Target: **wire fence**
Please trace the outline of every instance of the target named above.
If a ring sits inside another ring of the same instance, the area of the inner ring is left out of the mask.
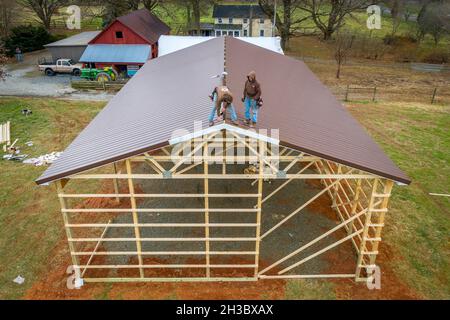
[[[434,87],[430,86],[416,87],[409,87],[405,88],[401,87],[365,87],[353,85],[348,85],[344,87],[331,87],[330,89],[337,98],[343,101],[391,101],[414,102],[428,103],[433,104],[450,105],[450,87]]]

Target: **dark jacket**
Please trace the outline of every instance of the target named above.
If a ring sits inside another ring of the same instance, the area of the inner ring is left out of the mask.
[[[257,101],[261,98],[262,91],[261,90],[260,84],[257,82],[256,77],[256,73],[253,71],[248,74],[244,89],[244,98],[248,97]]]

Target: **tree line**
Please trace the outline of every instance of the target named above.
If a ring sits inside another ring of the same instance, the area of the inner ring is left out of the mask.
[[[307,20],[312,21],[324,40],[329,40],[334,37],[335,33],[343,27],[347,18],[351,18],[355,12],[364,10],[371,4],[382,4],[389,9],[392,20],[392,36],[396,33],[402,19],[410,21],[412,13],[405,0],[277,0],[277,9],[275,13],[275,0],[257,0],[257,3],[268,17],[274,22],[282,41],[283,48],[288,48],[290,38],[297,33]],[[52,18],[60,9],[72,4],[84,6],[98,6],[102,9],[103,24],[107,24],[117,17],[142,7],[146,8],[151,12],[158,8],[165,10],[170,17],[172,5],[180,6],[185,11],[186,23],[190,28],[200,30],[200,24],[201,16],[207,12],[210,6],[221,1],[209,0],[0,0],[0,31],[2,36],[6,36],[15,22],[20,16],[20,11],[26,8],[32,11],[45,29],[50,30]],[[427,34],[431,35],[437,44],[445,34],[450,33],[450,0],[416,0],[419,7],[417,16],[414,20],[417,31],[417,37],[419,41]]]

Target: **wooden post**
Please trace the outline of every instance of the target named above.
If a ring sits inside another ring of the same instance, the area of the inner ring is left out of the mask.
[[[437,91],[437,87],[435,87],[433,91],[431,102],[432,105],[435,101],[435,99]]]
[[[114,191],[116,195],[120,193],[119,185],[117,177],[113,179]],[[114,174],[118,174],[117,165],[115,162],[113,164]],[[120,201],[120,199],[117,195],[116,197],[116,201],[119,205]]]
[[[337,200],[339,189],[339,183],[336,183],[335,185],[333,194],[332,199],[332,206],[335,207],[337,206]],[[337,173],[340,174],[342,170],[342,166],[339,164],[337,169]],[[336,179],[337,182],[340,179]]]
[[[259,257],[261,237],[261,223],[262,201],[263,185],[264,163],[264,159],[263,159],[265,152],[265,142],[260,140],[259,143],[259,157],[260,155],[259,164],[258,190],[257,209],[258,209],[256,222],[257,224],[256,229],[255,262],[255,267],[254,276],[257,277],[259,270]]]
[[[132,177],[128,177],[128,183],[130,198],[132,213],[134,228],[135,232],[136,244],[137,253],[139,265],[141,266],[143,265],[142,254],[141,256],[142,248],[140,238],[140,230],[138,224],[139,223],[138,218],[136,199],[134,196],[135,192],[133,181]],[[126,160],[127,175],[131,176],[132,172],[130,160]],[[140,277],[144,279],[144,270],[141,268],[139,268],[140,272]]]
[[[364,259],[365,251],[367,247],[366,244],[368,240],[369,236],[369,228],[371,223],[372,213],[374,209],[375,199],[375,193],[376,195],[379,179],[375,179],[372,186],[372,190],[371,195],[365,220],[361,243],[360,244],[359,253],[356,267],[355,278],[357,281],[360,277],[361,271],[364,265]]]
[[[222,135],[223,139],[222,146],[222,154],[223,158],[222,163],[222,174],[226,175],[226,159],[225,161],[226,155],[226,151],[228,150],[228,146],[226,140],[226,130],[223,130],[223,134]]]
[[[376,100],[377,87],[375,85],[373,93],[372,101],[375,102]]]
[[[360,193],[362,181],[361,179],[358,179],[356,185],[353,201],[351,211],[351,216],[354,216],[358,207],[358,205]],[[351,234],[353,231],[354,225],[354,221],[352,221],[349,226],[348,230],[348,234]]]
[[[381,238],[381,233],[384,225],[385,217],[386,212],[391,194],[393,186],[393,181],[389,180],[385,180],[384,191],[383,189],[383,194],[380,195],[383,199],[380,205],[380,211],[378,215],[378,218],[374,227],[375,229],[375,233],[374,238]],[[370,254],[370,264],[373,265],[375,264],[377,254],[375,254],[378,250],[379,245],[380,241],[375,241],[372,245],[371,250],[374,254]]]
[[[205,214],[204,212],[205,218],[205,249],[206,255],[205,253],[206,261],[206,278],[210,278],[211,274],[210,273],[210,242],[209,237],[210,239],[209,218],[209,178],[208,180],[209,164],[207,159],[208,153],[208,142],[204,146],[204,153],[203,151],[204,158],[203,163],[204,161],[204,176],[205,174],[204,183],[204,191],[205,197],[204,195]]]
[[[69,226],[69,219],[66,211],[67,207],[67,203],[65,198],[63,197],[59,197],[60,205],[63,218],[64,225],[66,232],[67,239],[72,239],[72,234],[71,230]],[[75,268],[78,268],[79,264],[78,258],[77,257],[74,253],[76,252],[73,242],[69,241],[69,248],[72,260],[72,263]],[[57,180],[56,183],[57,193],[63,195],[64,193],[64,186],[61,180]]]
[[[8,146],[11,144],[10,131],[10,122],[8,121],[4,124],[0,124],[0,144],[1,144],[5,143],[7,147]]]
[[[347,85],[346,89],[345,100],[343,101],[348,101],[349,93],[350,85]]]

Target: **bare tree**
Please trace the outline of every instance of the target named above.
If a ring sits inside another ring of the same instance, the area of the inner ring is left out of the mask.
[[[139,8],[139,6],[141,2],[141,0],[128,0],[124,1],[126,2],[130,10],[138,10]]]
[[[5,67],[8,61],[8,59],[5,53],[5,51],[1,46],[0,49],[0,80],[4,80],[7,74],[5,68]]]
[[[131,8],[129,2],[121,0],[104,0],[103,2],[102,0],[103,6],[103,23],[105,26],[109,24],[118,17],[124,15],[129,12]]]
[[[200,23],[200,15],[201,17],[200,8],[200,1],[202,0],[189,0],[191,6],[192,12],[192,26],[197,30],[197,34],[200,34],[200,28],[201,30]]]
[[[19,15],[17,1],[15,0],[0,0],[0,37],[7,37],[10,31],[13,26]]]
[[[356,36],[345,33],[342,33],[338,32],[335,40],[334,55],[335,59],[337,63],[337,67],[336,78],[338,79],[340,78],[341,70],[342,65],[346,62],[349,55],[351,51],[355,37]]]
[[[300,0],[301,3],[300,8],[309,13],[313,22],[321,32],[325,41],[331,39],[332,35],[344,25],[346,17],[358,10],[364,9],[371,4],[377,3],[379,1],[363,0]]]
[[[430,34],[433,38],[436,46],[441,39],[443,35],[450,33],[450,5],[443,2],[438,2],[440,3],[428,4],[418,19],[418,24],[421,36],[428,34]]]
[[[281,37],[281,45],[283,49],[289,49],[289,42],[290,38],[294,33],[300,29],[301,23],[309,18],[308,16],[300,16],[296,14],[299,10],[300,0],[282,0],[279,8],[282,12],[281,17],[280,17],[278,9],[275,18],[275,12],[274,0],[258,0],[259,5],[263,11],[271,20],[275,20],[275,25]]]
[[[35,12],[38,18],[45,28],[45,29],[49,30],[51,26],[51,20],[54,14],[62,7],[66,5],[71,1],[68,0],[19,0],[23,5],[28,8]]]
[[[401,22],[401,15],[404,9],[404,0],[389,0],[388,4],[390,8],[392,21],[392,26],[391,35],[394,36],[397,32]]]
[[[200,35],[201,27],[200,23],[202,14],[206,13],[208,9],[215,1],[213,0],[187,0],[186,2],[185,0],[187,7],[188,21],[188,25],[193,28],[198,32],[196,33]]]
[[[151,12],[160,4],[160,0],[143,0],[143,4],[145,8]]]
[[[403,11],[403,18],[405,22],[408,22],[410,19],[413,13],[411,9],[407,7],[405,7]]]
[[[165,0],[161,6],[170,16],[172,14],[168,10],[169,7],[164,6],[167,4],[173,4],[179,6],[183,6],[185,9],[185,17],[186,27],[196,30],[198,34],[200,34],[201,26],[201,16],[207,13],[211,5],[216,2],[213,0]]]

